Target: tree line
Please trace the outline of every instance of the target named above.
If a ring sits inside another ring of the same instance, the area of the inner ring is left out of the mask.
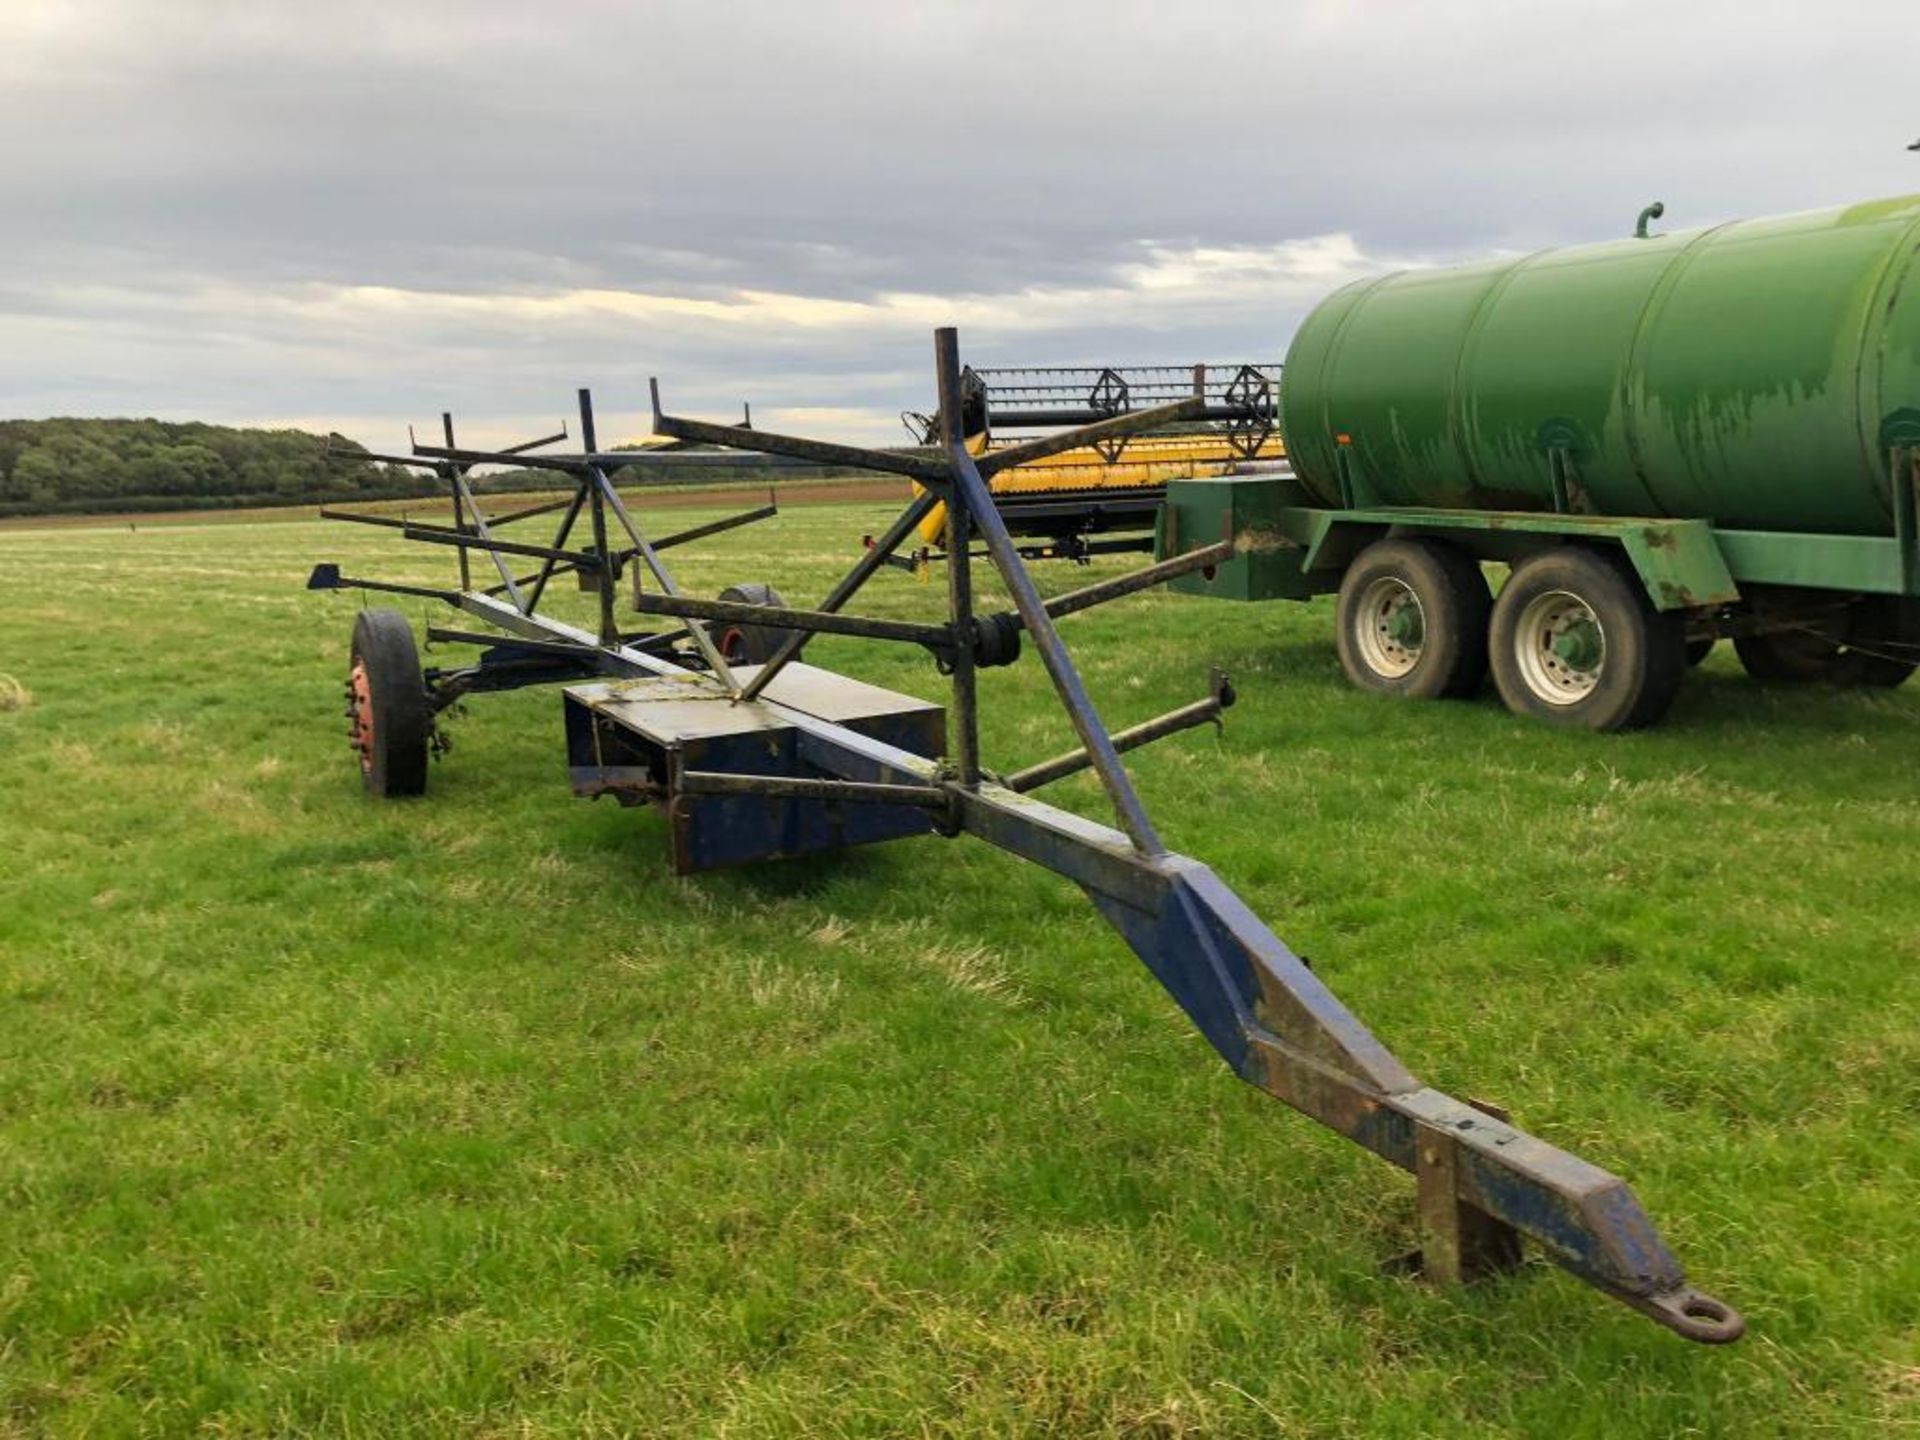
[[[44,514],[117,513],[266,506],[407,497],[434,493],[441,482],[427,473],[365,460],[329,459],[327,438],[298,430],[243,429],[202,423],[133,419],[57,419],[0,421],[0,517]],[[333,449],[355,451],[363,447],[335,438]]]

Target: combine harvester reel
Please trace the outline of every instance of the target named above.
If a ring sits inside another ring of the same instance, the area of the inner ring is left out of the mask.
[[[1232,555],[1231,540],[1043,601],[992,497],[990,476],[1016,465],[1195,418],[1209,403],[1200,393],[975,456],[965,441],[956,332],[939,330],[935,345],[942,423],[939,454],[870,450],[665,415],[654,387],[655,433],[691,442],[900,475],[920,487],[904,511],[811,611],[766,602],[767,593],[710,601],[683,595],[659,557],[671,544],[764,515],[764,511],[650,541],[610,477],[645,461],[631,452],[598,452],[588,396],[581,392],[583,454],[461,449],[420,445],[403,462],[434,468],[452,485],[456,524],[439,528],[388,520],[410,538],[488,555],[500,583],[447,590],[345,578],[334,565],[316,567],[310,588],[359,587],[434,598],[504,633],[505,639],[435,628],[430,638],[488,644],[477,666],[429,674],[408,703],[380,693],[407,659],[390,622],[362,623],[384,658],[364,669],[375,730],[355,743],[379,747],[385,715],[418,716],[472,691],[562,680],[574,791],[663,804],[670,819],[673,863],[682,872],[924,833],[971,834],[1078,884],[1240,1077],[1415,1175],[1425,1274],[1450,1282],[1517,1265],[1522,1235],[1578,1277],[1695,1342],[1734,1341],[1745,1325],[1733,1308],[1695,1289],[1624,1181],[1515,1128],[1502,1117],[1422,1085],[1210,869],[1165,847],[1118,757],[1123,750],[1216,719],[1233,694],[1217,675],[1209,697],[1117,734],[1106,730],[1053,623],[1061,615],[1159,584]],[[977,670],[1017,660],[1024,636],[1038,652],[1081,748],[1004,776],[982,767],[976,707]],[[861,618],[843,608],[939,505],[947,511],[948,617],[940,624]],[[811,636],[826,632],[922,645],[952,678],[948,710],[797,662]],[[576,481],[562,519],[551,546],[503,541],[482,515],[464,476],[469,467],[496,463],[554,470]],[[601,611],[597,633],[537,613],[549,579],[567,569],[593,576]],[[1113,807],[1117,829],[1037,801],[1030,791],[1091,767]],[[640,563],[655,582],[636,607],[686,624],[665,634],[621,635],[611,608],[619,570]],[[976,537],[1013,598],[1013,613],[979,613],[971,584]],[[781,638],[761,664],[732,663],[713,637],[737,631]],[[414,773],[389,754],[367,770],[405,778]],[[508,556],[539,558],[537,573],[513,576]],[[568,548],[583,514],[592,526],[590,547]]]
[[[1152,550],[1168,481],[1229,474],[1288,473],[1278,423],[1279,364],[1192,365],[964,368],[961,377],[961,425],[967,450],[991,472],[990,489],[1007,530],[1024,541],[1018,551],[1025,559],[1063,559],[1086,563],[1093,555]],[[1029,459],[1012,467],[997,464],[1000,451],[1020,448],[1033,433],[1082,427],[1196,398],[1202,403],[1179,421],[1159,423]],[[889,563],[916,570],[944,557],[945,510],[937,505],[918,528],[924,546]],[[902,419],[918,444],[941,445],[941,416],[907,412]]]

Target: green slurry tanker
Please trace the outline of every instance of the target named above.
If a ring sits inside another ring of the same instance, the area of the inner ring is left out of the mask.
[[[1346,286],[1313,310],[1292,342],[1281,380],[1280,420],[1293,473],[1171,481],[1155,539],[1163,557],[1235,536],[1235,558],[1174,583],[1182,591],[1253,601],[1337,592],[1338,654],[1350,679],[1366,689],[1421,698],[1471,694],[1491,675],[1511,710],[1567,725],[1605,731],[1653,723],[1669,708],[1687,667],[1728,637],[1747,671],[1762,681],[1897,686],[1920,662],[1920,259],[1920,196],[1670,234],[1622,239],[1467,267],[1400,272]],[[1483,561],[1511,567],[1496,598]]]

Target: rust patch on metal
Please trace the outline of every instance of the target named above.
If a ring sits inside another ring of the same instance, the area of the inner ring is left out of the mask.
[[[1662,606],[1663,609],[1680,608],[1694,608],[1700,603],[1687,586],[1663,579],[1659,584],[1661,598],[1668,603]]]
[[[374,742],[374,717],[370,681],[364,659],[356,657],[351,668],[347,685],[348,699],[349,741],[356,752],[362,775],[370,774],[373,766]]]
[[[1272,526],[1249,525],[1234,536],[1234,546],[1236,554],[1270,554],[1285,550],[1295,550],[1302,547]]]

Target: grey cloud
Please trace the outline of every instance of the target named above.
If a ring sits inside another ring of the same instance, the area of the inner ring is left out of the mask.
[[[283,302],[314,287],[378,286],[486,297],[608,289],[714,300],[746,289],[856,303],[904,292],[966,298],[1109,290],[1144,247],[1257,247],[1344,231],[1367,256],[1444,258],[1622,233],[1641,204],[1659,195],[1678,225],[1918,189],[1920,112],[1903,101],[1910,6],[1857,0],[1822,7],[1519,0],[1343,3],[822,3],[628,4],[509,0],[304,4],[271,0],[31,0],[0,15],[0,254],[0,410],[199,413],[225,418],[422,415],[453,401],[517,416],[584,379],[632,393],[657,368],[694,404],[841,405],[876,412],[924,400],[925,329],[902,322],[759,332],[693,320],[524,325],[477,312],[410,314],[403,329],[307,314]],[[1182,359],[1277,354],[1312,293],[1290,285],[1226,309],[1176,295],[1163,308],[1092,306],[1033,330],[968,329],[969,354],[1000,359]]]

